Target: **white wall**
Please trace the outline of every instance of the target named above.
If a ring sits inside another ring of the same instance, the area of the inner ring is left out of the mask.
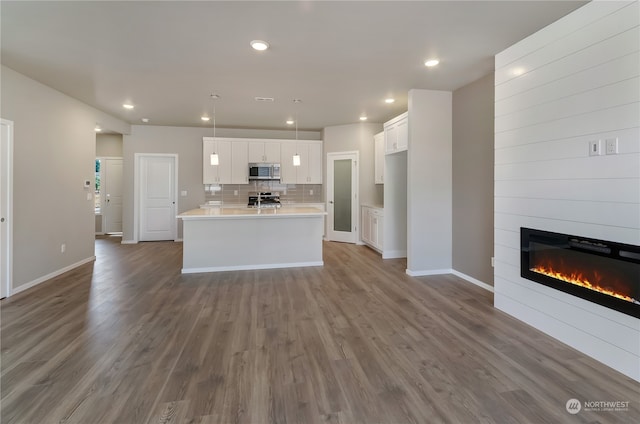
[[[1,70],[1,112],[3,118],[14,122],[13,191],[13,292],[21,291],[77,265],[93,259],[94,253],[94,231],[95,221],[93,197],[88,200],[86,194],[93,194],[96,141],[94,129],[97,121],[103,126],[123,132],[129,131],[129,125],[3,66]],[[91,189],[83,188],[84,180],[91,180]],[[66,253],[60,253],[63,242],[66,246]]]
[[[360,184],[359,191],[361,204],[382,204],[382,185],[376,185],[374,181],[374,145],[373,136],[382,130],[382,124],[370,123],[359,123],[355,124],[343,125],[324,128],[323,133],[324,148],[323,157],[323,168],[325,197],[326,199],[326,154],[335,152],[360,151],[359,180]]]
[[[123,157],[123,134],[96,134],[96,157]]]
[[[452,264],[452,92],[411,89],[409,93],[408,119],[409,123],[408,171],[407,180],[407,272],[411,275],[421,275],[451,272]]]
[[[178,213],[197,208],[204,203],[205,196],[202,175],[202,136],[212,136],[212,128],[151,126],[147,125],[133,125],[131,129],[131,134],[124,136],[124,165],[123,176],[124,188],[123,211],[123,242],[129,242],[135,240],[134,229],[134,157],[136,153],[165,153],[178,155],[178,192],[187,191],[187,196],[178,198]],[[218,128],[215,136],[222,137],[246,138],[295,139],[295,133],[290,130],[257,130]],[[317,131],[298,131],[298,139],[319,140],[321,133]],[[182,238],[182,222],[178,219],[178,238]]]
[[[452,209],[453,249],[452,262],[454,270],[487,284],[493,286],[493,270],[491,263],[494,242],[493,238],[494,168],[493,160],[494,152],[494,77],[492,73],[453,92],[453,129],[452,182],[453,188]]]
[[[640,245],[640,43],[638,2],[613,2],[597,1],[588,4],[504,51],[496,56],[495,95],[495,306],[635,379],[640,381],[640,320],[538,284],[520,277],[519,228],[526,227]],[[589,157],[588,141],[613,137],[619,138],[619,154]]]

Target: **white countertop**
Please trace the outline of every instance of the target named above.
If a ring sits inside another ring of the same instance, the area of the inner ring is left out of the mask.
[[[311,207],[296,207],[264,208],[260,209],[254,208],[204,208],[194,209],[181,213],[177,217],[184,220],[219,219],[230,218],[268,218],[299,217],[322,216],[328,214],[319,208]]]

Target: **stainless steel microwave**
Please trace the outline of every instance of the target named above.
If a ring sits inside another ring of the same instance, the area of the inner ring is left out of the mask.
[[[280,180],[280,164],[270,163],[249,163],[249,180]]]

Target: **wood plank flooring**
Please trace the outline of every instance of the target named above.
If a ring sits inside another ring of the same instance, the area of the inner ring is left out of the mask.
[[[1,302],[1,423],[5,423],[373,423],[638,423],[640,416],[640,384],[492,308],[492,294],[454,276],[408,277],[404,260],[385,260],[364,246],[325,242],[325,267],[181,275],[181,243],[159,242],[121,245],[119,238],[103,237],[96,241],[97,260]],[[584,411],[571,416],[564,407],[571,397],[583,401],[629,401],[626,411]]]

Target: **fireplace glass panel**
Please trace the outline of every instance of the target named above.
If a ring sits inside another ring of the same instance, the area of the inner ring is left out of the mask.
[[[583,298],[633,316],[640,317],[640,247],[617,243],[537,230],[521,228],[521,275],[525,278]]]

